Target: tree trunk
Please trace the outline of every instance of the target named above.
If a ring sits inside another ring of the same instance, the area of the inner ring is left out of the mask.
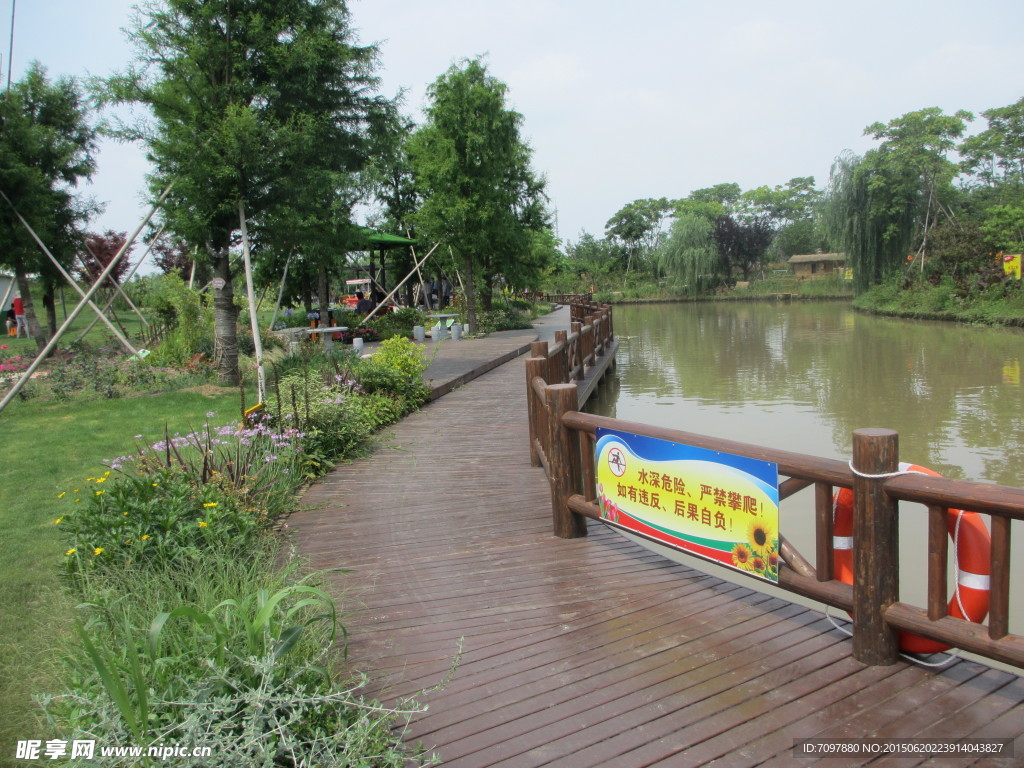
[[[312,313],[313,309],[313,300],[311,282],[307,272],[303,271],[301,279],[301,299],[308,319],[308,315]]]
[[[229,251],[226,246],[218,249],[208,246],[214,261],[214,276],[224,282],[221,287],[214,286],[214,354],[218,372],[218,383],[227,386],[237,386],[240,381],[238,358],[237,321],[238,310],[234,303]]]
[[[14,262],[15,276],[19,292],[23,303],[29,336],[34,339],[40,352],[47,346],[47,339],[37,319],[32,300],[29,282],[21,258],[16,256]]]
[[[475,335],[478,328],[477,322],[476,303],[476,296],[473,271],[473,260],[471,255],[467,253],[464,257],[464,268],[466,273],[465,284],[468,332]]]
[[[488,275],[483,278],[483,288],[480,293],[480,302],[482,310],[487,311],[491,311],[493,308],[493,275]]]
[[[329,314],[330,299],[329,294],[329,283],[326,260],[322,258],[318,261],[317,270],[317,295],[319,307],[321,325],[325,327],[330,327]]]
[[[55,288],[53,282],[49,280],[44,280],[44,292],[42,298],[43,304],[46,311],[48,330],[47,338],[52,339],[56,334],[58,328],[54,294]]]

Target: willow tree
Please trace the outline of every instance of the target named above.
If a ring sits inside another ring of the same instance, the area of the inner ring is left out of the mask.
[[[220,380],[225,384],[238,382],[238,352],[231,252],[240,227],[240,206],[244,208],[256,233],[297,187],[315,175],[341,179],[365,163],[365,125],[374,100],[376,48],[356,46],[346,3],[338,0],[152,0],[137,14],[130,36],[138,52],[137,65],[108,84],[111,100],[147,104],[156,120],[140,127],[122,126],[121,136],[145,140],[154,169],[150,178],[153,191],[175,184],[161,214],[173,233],[206,250],[214,271],[215,348]]]
[[[721,263],[713,236],[713,222],[705,216],[692,213],[684,213],[676,217],[668,238],[657,253],[658,264],[665,273],[674,276],[686,294],[693,296],[716,285],[719,277]]]
[[[834,164],[826,197],[825,220],[829,238],[846,252],[848,264],[853,267],[855,291],[862,291],[899,269],[914,251],[923,258],[926,252],[928,233],[948,211],[948,202],[953,193],[952,182],[960,168],[947,158],[972,116],[965,111],[946,116],[936,107],[906,114],[886,124],[876,123],[866,128],[864,133],[882,141],[878,148],[869,150],[862,158],[848,153],[839,157]]]
[[[519,136],[523,117],[505,105],[506,85],[490,75],[479,58],[454,65],[430,86],[426,123],[410,139],[409,149],[416,179],[425,200],[415,218],[421,232],[448,245],[463,267],[470,332],[476,329],[476,294],[479,283],[482,307],[489,310],[496,278],[506,270],[516,268],[520,275],[534,252],[534,233],[547,227],[543,179],[535,175],[530,166],[531,151]]]

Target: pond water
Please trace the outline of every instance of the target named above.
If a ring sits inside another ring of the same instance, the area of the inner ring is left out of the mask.
[[[620,343],[616,367],[586,409],[597,414],[846,461],[850,458],[853,430],[882,426],[899,432],[900,460],[925,466],[949,477],[1024,486],[1024,394],[1021,383],[1024,332],[1020,330],[876,317],[855,312],[847,302],[745,303],[689,303],[615,306],[614,327]],[[904,504],[901,519],[901,599],[925,606],[926,544],[924,507]],[[810,488],[781,503],[781,532],[813,563],[813,492]],[[1011,630],[1024,633],[1024,596],[1011,589]],[[1024,523],[1013,523],[1015,557],[1024,556]],[[728,570],[698,566],[728,578]]]

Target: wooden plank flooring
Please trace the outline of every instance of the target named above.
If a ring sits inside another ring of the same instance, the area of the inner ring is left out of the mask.
[[[1014,737],[1017,760],[877,758],[873,766],[1024,765],[1024,685],[1019,677],[962,660],[941,673],[905,664],[870,669],[852,660],[850,641],[816,611],[661,558],[592,521],[588,539],[560,540],[550,534],[550,497],[543,470],[529,466],[525,410],[525,370],[521,357],[450,393],[385,432],[373,457],[340,466],[311,488],[287,525],[300,552],[317,568],[348,568],[332,582],[349,611],[350,660],[373,677],[376,695],[391,702],[442,682],[461,646],[461,657],[447,686],[420,697],[430,708],[413,719],[407,736],[436,750],[445,766],[479,768],[491,766],[802,766],[822,761],[794,756],[796,738],[924,737]],[[860,765],[869,761],[829,759],[825,765]]]

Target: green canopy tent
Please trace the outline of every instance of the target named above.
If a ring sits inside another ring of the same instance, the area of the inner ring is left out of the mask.
[[[354,242],[350,244],[348,252],[370,252],[371,267],[374,263],[374,253],[379,253],[379,268],[375,276],[371,268],[362,267],[369,273],[370,279],[383,288],[385,281],[385,255],[387,251],[402,248],[413,248],[418,242],[413,239],[379,231],[367,227],[359,227]],[[290,254],[285,265],[278,293],[278,298],[270,322],[270,329],[274,326],[280,307],[288,272],[288,264],[291,259]],[[342,264],[348,264],[347,253],[343,258]],[[413,262],[415,265],[415,257],[413,253]],[[359,269],[361,265],[354,265]]]

